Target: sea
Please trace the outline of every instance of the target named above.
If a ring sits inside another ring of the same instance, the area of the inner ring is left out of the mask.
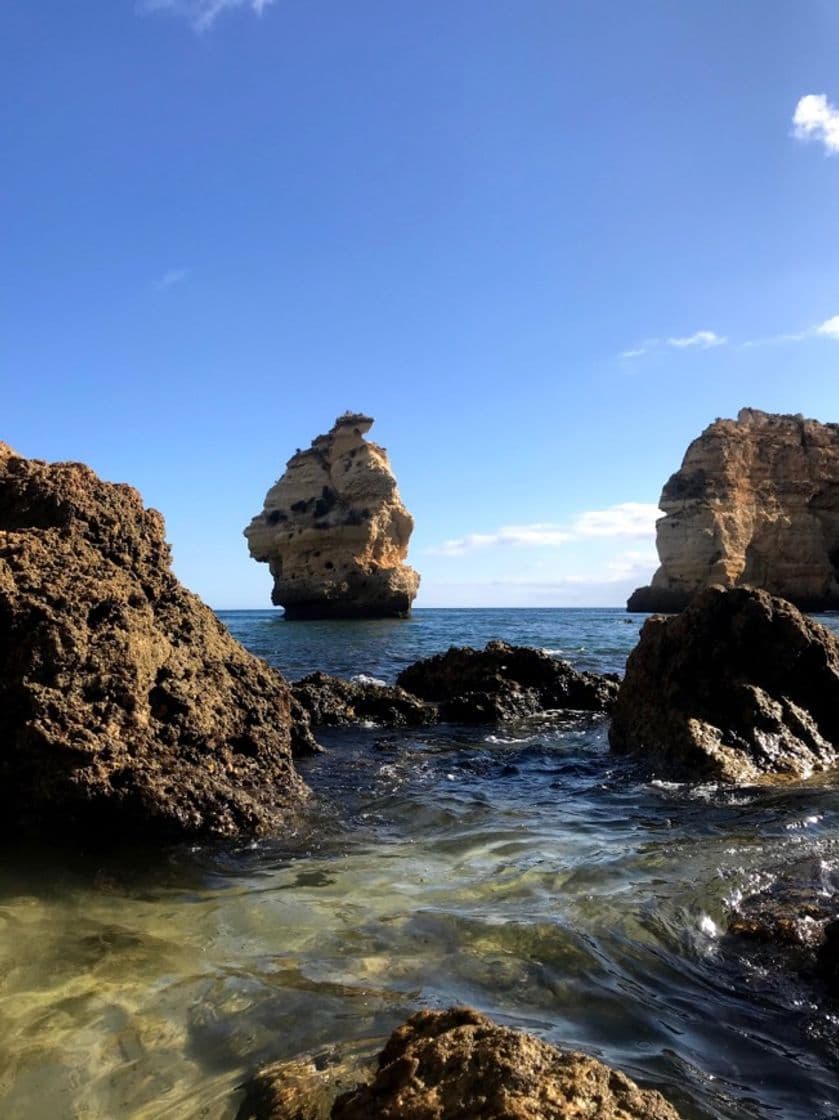
[[[325,752],[299,766],[315,795],[307,816],[270,842],[89,854],[26,848],[0,867],[0,1116],[30,1120],[235,1120],[247,1079],[260,1065],[333,1046],[375,1049],[413,1010],[468,1004],[547,1040],[592,1054],[663,1093],[687,1120],[835,1120],[839,1115],[839,1008],[771,946],[731,937],[726,928],[745,897],[788,875],[804,878],[824,898],[839,886],[839,786],[834,779],[747,788],[662,781],[609,752],[605,719],[568,713],[496,727],[438,727],[397,731],[371,726],[320,733]],[[538,647],[583,669],[621,672],[644,618],[617,610],[427,610],[407,620],[286,622],[279,611],[220,611],[220,618],[244,645],[294,680],[314,670],[390,683],[412,661],[455,645],[482,646],[492,638]]]

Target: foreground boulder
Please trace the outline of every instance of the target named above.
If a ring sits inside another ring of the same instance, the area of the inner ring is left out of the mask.
[[[379,1120],[679,1120],[679,1115],[657,1091],[640,1089],[629,1077],[582,1053],[562,1050],[532,1036],[500,1026],[486,1016],[468,1008],[452,1008],[442,1012],[420,1011],[394,1032],[378,1058],[378,1067],[370,1077],[360,1062],[303,1060],[274,1064],[255,1078],[236,1120]],[[342,1083],[352,1073],[369,1079],[334,1098]],[[330,1092],[335,1103],[329,1108]]]
[[[699,593],[681,616],[651,618],[644,624],[638,645],[630,655],[612,716],[610,743],[615,751],[639,753],[660,775],[751,782],[770,775],[804,778],[836,765],[839,736],[839,642],[825,627],[806,617],[786,601],[752,588],[712,588]]]
[[[736,420],[718,419],[689,445],[680,469],[665,484],[659,504],[666,515],[657,522],[657,547],[661,563],[649,586],[637,589],[627,602],[630,611],[677,611],[684,608],[696,592],[712,584],[757,586],[792,601],[802,609],[819,610],[839,606],[839,427],[794,415],[771,414],[747,408],[740,411]]]
[[[289,688],[278,674],[239,645],[198,598],[183,588],[173,574],[161,515],[145,508],[133,487],[105,483],[83,464],[28,461],[0,444],[0,831],[72,838],[87,836],[109,843],[133,836],[149,840],[207,835],[256,835],[274,831],[306,798],[306,789],[291,763],[293,742],[303,750],[312,742],[303,723],[294,731]]]
[[[388,727],[408,727],[428,725],[437,720],[436,709],[401,688],[378,684],[371,681],[347,680],[316,671],[293,684],[292,689],[294,697],[309,717],[313,726],[349,726],[367,722]]]
[[[327,434],[316,437],[308,450],[298,451],[287,463],[285,473],[267,493],[263,509],[245,530],[251,555],[256,561],[267,562],[274,580],[272,602],[285,608],[286,619],[397,617],[408,615],[419,586],[419,575],[405,563],[414,521],[402,503],[385,449],[364,439],[374,420],[359,413],[345,413]]]
[[[601,712],[608,709],[617,692],[618,677],[577,671],[570,665],[537,649],[510,645],[501,641],[491,641],[482,651],[467,647],[452,647],[448,651],[414,663],[398,674],[397,685],[423,699],[439,703],[440,718],[454,722],[489,722],[533,715],[547,710],[566,709]]]
[[[491,1019],[465,1007],[441,1012],[420,1011],[394,1032],[379,1058],[379,1068],[373,1081],[339,1097],[331,1112],[333,1120],[523,1120],[567,1120],[595,1117],[599,1120],[678,1120],[678,1115],[658,1092],[640,1089],[630,1078],[581,1053],[563,1051],[528,1035],[496,1025]]]

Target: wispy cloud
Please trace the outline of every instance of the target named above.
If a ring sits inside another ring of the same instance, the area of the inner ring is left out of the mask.
[[[259,16],[275,0],[139,0],[138,10],[142,13],[166,12],[186,19],[197,32],[208,31],[223,12],[246,8]]]
[[[653,538],[656,519],[661,515],[655,504],[629,502],[615,505],[603,510],[588,511],[578,515],[570,524],[542,523],[504,526],[492,532],[470,534],[448,540],[430,551],[438,555],[451,556],[462,556],[478,550],[502,547],[535,548],[557,548],[571,541],[593,538]]]
[[[740,344],[741,349],[788,344],[816,338],[825,338],[839,342],[839,315],[836,315],[815,326],[810,327],[798,332],[787,332],[761,338],[748,340]]]
[[[158,290],[164,290],[184,282],[188,279],[190,273],[188,268],[171,268],[164,273],[155,283],[154,287]]]
[[[830,103],[825,94],[809,94],[798,100],[793,117],[793,135],[798,139],[807,141],[812,140],[822,143],[827,153],[832,154],[839,152],[839,108]]]
[[[674,349],[678,350],[695,349],[705,350],[727,344],[728,339],[710,330],[699,330],[689,335],[664,338],[648,338],[636,346],[623,351],[620,356],[625,359],[632,359],[641,357],[651,353],[667,349]]]

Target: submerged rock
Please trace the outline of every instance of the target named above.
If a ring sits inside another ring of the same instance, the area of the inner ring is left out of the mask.
[[[718,419],[690,444],[681,467],[665,484],[659,505],[666,515],[657,522],[657,547],[661,563],[650,586],[637,589],[628,601],[629,611],[677,611],[684,608],[696,592],[714,583],[725,586],[752,585],[786,598],[807,611],[839,607],[839,424],[824,424],[795,415],[768,414],[754,409],[741,409],[736,421]]]
[[[839,918],[835,918],[825,927],[822,943],[817,954],[816,963],[817,973],[823,982],[826,990],[831,996],[839,997]]]
[[[380,1055],[375,1079],[337,1098],[331,1113],[332,1120],[569,1120],[589,1118],[600,1120],[678,1120],[678,1114],[657,1091],[640,1089],[629,1077],[582,1053],[561,1050],[534,1037],[498,1025],[486,1016],[467,1008],[453,1008],[443,1012],[421,1011],[394,1032]]]
[[[427,725],[436,722],[437,716],[436,709],[401,688],[365,681],[350,681],[316,671],[292,685],[293,695],[315,726],[347,726],[367,722],[389,727],[406,727]]]
[[[283,606],[288,619],[380,617],[406,616],[416,595],[421,577],[405,563],[414,522],[401,500],[385,449],[363,438],[374,422],[369,416],[348,413],[338,418],[328,434],[316,437],[309,449],[297,452],[288,462],[285,473],[266,495],[263,511],[252,520],[245,532],[252,558],[268,564],[274,580],[272,603]]]
[[[758,589],[713,587],[699,593],[682,615],[647,619],[629,660],[612,715],[610,742],[615,751],[640,754],[660,775],[752,782],[765,776],[808,777],[815,771],[833,768],[839,759],[839,642],[829,630],[803,615],[789,603]]]
[[[111,843],[130,837],[148,840],[206,835],[237,836],[274,832],[306,799],[307,790],[291,763],[294,743],[302,752],[314,745],[305,723],[293,726],[290,690],[279,675],[239,645],[199,599],[182,587],[172,572],[162,516],[144,506],[134,488],[102,482],[86,465],[26,460],[0,444],[0,829],[10,836],[53,834],[69,841],[84,836]]]
[[[577,671],[572,666],[537,649],[510,645],[501,641],[490,641],[483,651],[467,647],[452,647],[448,651],[414,663],[399,674],[396,684],[422,699],[439,703],[440,718],[454,722],[489,722],[527,716],[550,710],[561,709],[603,711],[608,709],[617,691],[618,677]]]

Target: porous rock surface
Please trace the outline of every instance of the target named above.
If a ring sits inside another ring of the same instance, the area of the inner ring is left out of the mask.
[[[305,801],[307,790],[292,765],[293,740],[303,750],[314,744],[304,722],[293,728],[291,692],[280,676],[231,638],[207,606],[181,586],[171,570],[162,516],[145,506],[134,488],[104,482],[83,464],[28,461],[0,443],[0,831],[16,836],[24,834],[92,837],[108,843],[131,837],[149,840],[211,835],[234,836],[272,832]]]
[[[771,414],[748,408],[740,410],[736,421],[719,418],[688,446],[681,468],[665,484],[659,505],[666,515],[657,522],[657,543],[660,565],[649,586],[637,589],[629,599],[628,609],[638,611],[680,611],[697,591],[710,585],[759,587],[789,600],[807,611],[839,607],[839,427],[794,415]]]
[[[697,594],[683,613],[669,617],[655,616],[645,621],[637,647],[631,652],[612,714],[610,741],[613,750],[638,754],[661,776],[752,782],[767,778],[791,777],[804,778],[837,765],[839,736],[839,642],[828,629],[803,615],[789,602],[756,589],[711,587]]]
[[[428,725],[436,721],[437,713],[434,707],[401,688],[365,681],[343,679],[317,671],[292,684],[293,695],[309,717],[313,726],[347,726],[368,722],[387,727],[404,727]]]
[[[287,619],[407,616],[419,587],[419,575],[405,563],[414,521],[402,503],[385,449],[364,439],[374,420],[361,414],[348,413],[338,418],[328,434],[315,437],[310,448],[298,452],[288,461],[285,473],[268,492],[263,509],[244,531],[252,558],[268,564],[274,580],[272,603],[283,606]]]
[[[332,1120],[586,1120],[677,1120],[678,1114],[657,1091],[640,1089],[630,1078],[581,1053],[561,1050],[534,1037],[498,1025],[484,1015],[465,1007],[439,1012],[421,1011],[394,1032],[381,1054],[374,1080],[337,1098],[331,1113]]]
[[[566,662],[555,658],[538,649],[510,645],[502,641],[490,641],[483,651],[467,647],[452,647],[446,652],[416,662],[398,674],[397,685],[425,700],[436,702],[442,719],[454,722],[490,722],[537,714],[547,710],[566,709],[600,712],[608,709],[618,689],[618,677],[577,671]]]

